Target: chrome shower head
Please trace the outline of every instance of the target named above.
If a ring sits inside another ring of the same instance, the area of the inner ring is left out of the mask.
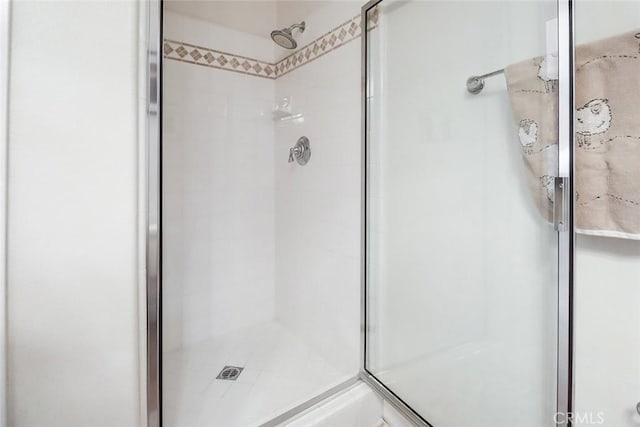
[[[276,30],[271,32],[271,37],[275,43],[282,47],[286,49],[294,49],[297,47],[297,43],[294,39],[289,29],[285,29],[281,30]]]
[[[297,47],[297,43],[294,38],[292,33],[294,29],[298,29],[302,32],[304,32],[306,25],[304,21],[299,24],[295,24],[288,28],[285,28],[281,30],[275,30],[271,32],[271,37],[275,43],[282,47],[286,49],[294,49]]]

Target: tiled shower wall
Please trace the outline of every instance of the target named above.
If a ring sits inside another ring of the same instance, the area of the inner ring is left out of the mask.
[[[347,372],[357,373],[359,351],[360,213],[360,42],[358,38],[276,80],[276,98],[291,97],[294,112],[303,113],[303,119],[277,123],[276,128],[276,270],[276,312],[279,320],[291,329],[307,337],[336,366]],[[344,21],[357,14],[359,5],[355,3],[341,9],[329,4],[306,19],[322,28],[322,20]],[[313,156],[305,167],[286,162],[289,149],[301,135],[309,137]],[[288,12],[295,16],[295,9]]]
[[[308,28],[298,39],[300,50],[293,52],[279,48],[268,38],[242,33],[168,11],[165,15],[165,203],[165,288],[165,324],[165,349],[171,349],[274,318],[303,338],[346,374],[355,374],[358,368],[359,334],[360,76],[359,2],[327,2],[310,10],[304,2],[283,2],[278,5],[278,28],[305,19]],[[287,162],[289,149],[303,134],[311,140],[312,158],[305,167]],[[290,99],[295,120],[275,121],[270,111],[284,96]]]
[[[271,113],[274,97],[275,84],[274,80],[173,60],[164,60],[164,67],[164,251],[164,318],[165,350],[195,343],[219,335],[274,319],[274,268],[275,260],[274,215],[274,134]],[[165,16],[165,38],[206,46],[221,42],[226,51],[235,50],[238,54],[272,56],[273,43],[269,40],[224,28],[202,21],[167,12]]]

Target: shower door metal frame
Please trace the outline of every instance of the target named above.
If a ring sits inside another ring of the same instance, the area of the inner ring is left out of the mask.
[[[558,99],[558,176],[566,182],[563,197],[567,211],[564,216],[568,223],[558,231],[558,286],[557,303],[558,307],[557,330],[557,373],[556,414],[563,414],[561,421],[556,424],[563,427],[570,427],[572,423],[570,417],[573,406],[573,289],[575,265],[574,248],[575,242],[574,181],[575,171],[574,156],[575,152],[574,137],[574,47],[574,0],[558,0],[558,48],[559,70]]]
[[[8,148],[9,77],[10,69],[9,64],[10,58],[11,18],[11,0],[2,0],[0,4],[0,128],[0,427],[5,427],[7,423],[8,396],[7,391],[7,352],[8,348],[7,337],[7,278],[6,274],[7,258],[7,220]]]
[[[367,139],[368,125],[367,114],[368,92],[368,28],[368,11],[385,0],[370,0],[361,7],[361,133],[361,271],[361,313],[360,344],[361,352],[359,377],[405,417],[418,427],[433,427],[429,422],[413,409],[373,374],[367,370],[367,333],[369,325],[367,299],[368,278],[367,273],[367,162]]]
[[[572,414],[573,378],[573,307],[574,249],[575,234],[574,227],[574,128],[573,124],[574,98],[574,0],[557,0],[559,77],[558,126],[559,141],[558,170],[557,175],[564,184],[563,194],[565,226],[558,229],[557,319],[556,416],[548,423],[563,427],[572,427],[572,421],[567,415]],[[369,0],[361,9],[361,26],[362,32],[361,51],[361,227],[361,357],[360,378],[380,394],[393,406],[416,425],[422,427],[433,427],[428,421],[415,411],[372,373],[367,370],[367,333],[369,325],[367,299],[368,280],[367,270],[367,148],[368,42],[367,38],[368,26],[367,12],[386,0]]]
[[[146,234],[146,318],[146,422],[147,427],[160,427],[162,423],[161,398],[162,385],[161,374],[161,347],[162,343],[161,304],[161,270],[162,242],[161,238],[162,218],[161,212],[162,182],[161,174],[162,168],[162,87],[161,83],[162,63],[162,17],[163,5],[162,0],[149,0],[147,4],[146,91],[147,108],[146,115],[146,177],[147,181],[145,230]]]

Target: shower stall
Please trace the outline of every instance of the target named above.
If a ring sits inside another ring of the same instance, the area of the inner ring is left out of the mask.
[[[162,81],[163,132],[162,145],[162,420],[164,426],[217,425],[228,427],[264,424],[336,387],[354,383],[359,367],[360,178],[359,122],[360,118],[359,60],[360,4],[353,2],[164,2]]]
[[[637,372],[640,349],[634,347],[611,374],[621,386],[608,401],[592,368],[609,363],[594,353],[592,339],[617,348],[622,346],[595,324],[595,301],[607,299],[598,284],[614,273],[625,283],[638,282],[640,251],[635,221],[637,189],[620,182],[625,173],[613,166],[607,178],[613,188],[599,194],[584,171],[596,164],[627,165],[639,157],[629,114],[613,115],[618,96],[606,73],[633,73],[640,45],[640,7],[633,2],[373,0],[367,3],[352,1],[164,1],[161,5],[157,80],[151,81],[161,113],[161,144],[150,147],[148,400],[150,426],[278,426],[329,397],[362,382],[416,426],[571,426],[573,413],[604,413],[611,425],[632,425],[640,381],[622,381],[623,368]],[[631,285],[620,285],[615,302],[634,301],[639,296]],[[589,67],[602,61],[621,60],[593,71]],[[596,15],[600,20],[597,27],[585,23]]]

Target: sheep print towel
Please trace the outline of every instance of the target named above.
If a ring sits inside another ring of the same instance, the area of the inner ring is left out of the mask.
[[[575,152],[576,228],[579,233],[640,240],[640,30],[595,42],[578,46],[575,53]],[[546,58],[539,57],[508,66],[505,71],[510,101],[519,126],[518,135],[526,167],[528,183],[535,203],[544,218],[551,222],[553,210],[553,177],[557,168],[558,135],[557,126],[557,81],[546,72],[548,66]]]

